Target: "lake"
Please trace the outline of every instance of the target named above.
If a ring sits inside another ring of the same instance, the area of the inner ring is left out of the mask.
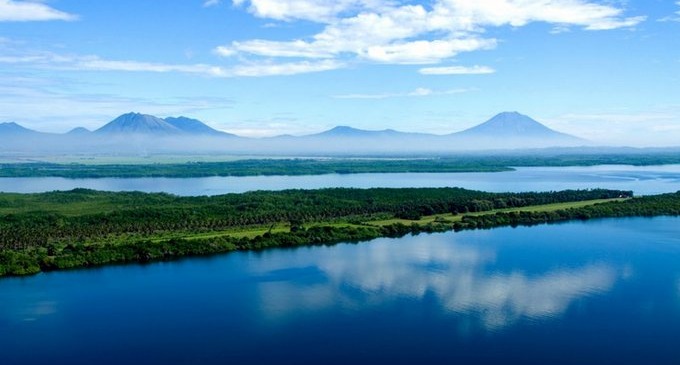
[[[298,364],[423,363],[532,364],[679,364],[680,345],[680,218],[661,217],[593,220],[552,225],[430,234],[352,244],[247,252],[142,265],[128,265],[48,273],[30,277],[0,279],[0,359],[2,364]]]
[[[182,196],[213,195],[259,190],[308,189],[335,187],[369,188],[374,187],[457,187],[494,192],[548,191],[570,189],[605,188],[634,191],[638,195],[666,193],[680,190],[680,165],[645,166],[604,165],[587,167],[521,167],[513,171],[493,173],[396,173],[340,174],[301,176],[257,176],[235,177],[171,178],[121,178],[71,179],[51,177],[27,178],[0,178],[0,192],[30,193],[81,188],[109,191],[128,191],[165,192]]]

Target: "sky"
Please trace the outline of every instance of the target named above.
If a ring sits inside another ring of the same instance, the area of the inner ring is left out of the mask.
[[[433,0],[429,1],[381,0],[0,0],[0,122],[16,122],[28,128],[51,132],[65,132],[78,125],[94,129],[130,110],[164,117],[182,115],[197,118],[218,129],[245,136],[298,135],[319,132],[341,124],[369,130],[387,129],[444,134],[467,129],[503,111],[518,111],[560,131],[607,144],[641,146],[680,145],[680,2],[672,0]]]

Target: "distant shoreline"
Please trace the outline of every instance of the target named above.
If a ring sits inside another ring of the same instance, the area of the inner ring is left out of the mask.
[[[550,156],[514,155],[469,155],[453,157],[429,158],[360,158],[259,158],[235,159],[224,161],[178,161],[159,157],[158,162],[151,160],[147,162],[137,159],[121,162],[106,160],[102,163],[55,162],[8,162],[0,163],[0,177],[59,177],[75,179],[82,178],[136,178],[157,177],[182,178],[224,176],[292,176],[338,174],[383,173],[456,173],[512,171],[516,167],[558,167],[612,165],[624,165],[643,166],[680,164],[680,155],[675,153],[643,153],[639,154],[566,154]]]

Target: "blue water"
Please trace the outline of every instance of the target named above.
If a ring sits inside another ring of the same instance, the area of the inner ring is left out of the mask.
[[[680,218],[661,217],[597,220],[562,224],[411,236],[360,243],[247,252],[142,265],[128,265],[50,273],[24,278],[0,279],[0,364],[370,364],[377,363],[410,364],[428,363],[523,364],[680,364]]]
[[[30,193],[81,188],[110,191],[128,191],[165,192],[183,196],[212,195],[231,193],[238,193],[255,190],[309,189],[333,187],[352,187],[359,188],[382,187],[457,187],[494,192],[515,192],[599,188],[631,190],[640,195],[675,192],[680,190],[680,165],[646,166],[603,165],[588,167],[523,167],[513,171],[493,173],[445,173],[337,174],[306,176],[258,176],[236,177],[170,178],[124,178],[70,179],[50,177],[36,178],[0,178],[0,192]]]

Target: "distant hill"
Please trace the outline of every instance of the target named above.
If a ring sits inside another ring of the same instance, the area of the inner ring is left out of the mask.
[[[77,136],[88,135],[92,132],[86,128],[82,127],[78,127],[74,128],[65,134],[72,136]]]
[[[311,137],[322,138],[326,137],[337,138],[373,138],[378,137],[382,138],[387,137],[396,137],[414,135],[413,133],[399,132],[391,129],[379,130],[364,130],[346,126],[337,126],[329,130],[320,133],[304,136],[302,137]]]

